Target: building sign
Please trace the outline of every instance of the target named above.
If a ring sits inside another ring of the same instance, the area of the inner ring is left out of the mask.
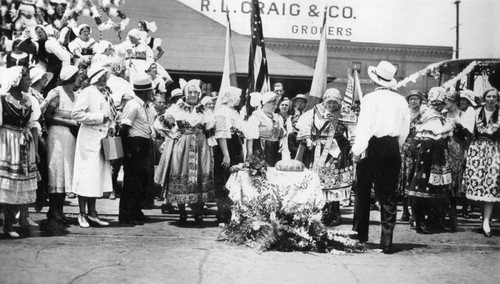
[[[356,1],[334,1],[328,5],[326,1],[304,0],[260,0],[260,4],[264,33],[264,37],[273,38],[283,38],[316,40],[320,37],[323,17],[326,11],[328,38],[334,39],[355,40],[357,29],[356,25],[360,20],[357,13]],[[212,19],[224,25],[226,22],[226,13],[229,13],[233,30],[241,34],[249,35],[251,5],[251,0],[177,0]]]

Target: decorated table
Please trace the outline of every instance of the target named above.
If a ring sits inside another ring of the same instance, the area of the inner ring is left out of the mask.
[[[337,252],[361,252],[366,251],[366,246],[351,238],[355,232],[338,230],[325,226],[322,222],[322,210],[326,201],[318,174],[304,168],[303,163],[297,162],[303,165],[297,170],[278,170],[277,168],[255,165],[248,167],[243,166],[234,171],[226,183],[226,188],[230,191],[229,196],[233,202],[231,223],[224,230],[226,240],[233,243],[246,245],[250,247],[262,250],[294,251]]]
[[[229,197],[236,203],[253,200],[264,194],[271,192],[275,193],[281,200],[283,205],[282,210],[286,212],[294,212],[299,206],[304,207],[321,209],[325,203],[325,196],[322,191],[319,178],[317,174],[307,169],[301,172],[291,172],[279,171],[272,167],[267,169],[266,178],[262,177],[254,177],[250,176],[249,171],[240,171],[233,173],[226,184],[226,188],[230,191]]]

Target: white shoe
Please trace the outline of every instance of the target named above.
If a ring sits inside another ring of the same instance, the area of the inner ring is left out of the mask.
[[[13,231],[6,231],[4,228],[4,232],[8,237],[13,238],[19,238],[20,236],[17,232]]]
[[[80,227],[85,228],[91,227],[90,226],[88,222],[85,217],[86,216],[81,215],[80,214],[78,218],[78,222],[80,226]]]
[[[109,226],[109,223],[101,220],[97,217],[98,216],[94,217],[89,215],[88,218],[91,221],[101,226]]]
[[[31,218],[32,217],[27,217],[26,220],[29,226],[34,227],[39,227],[39,224],[35,223]]]

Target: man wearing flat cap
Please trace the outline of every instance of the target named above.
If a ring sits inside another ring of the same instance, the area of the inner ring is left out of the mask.
[[[150,76],[144,73],[137,75],[133,83],[133,88],[136,96],[127,103],[124,108],[121,122],[120,135],[122,138],[124,150],[124,174],[123,187],[119,209],[119,223],[137,224],[144,221],[145,217],[142,211],[148,189],[153,187],[154,168],[153,151],[153,142],[152,140],[155,136],[155,132],[152,127],[156,113],[150,103],[153,97],[153,91],[152,82]]]
[[[379,200],[380,206],[382,232],[380,242],[380,247],[384,253],[389,254],[393,252],[392,244],[393,232],[395,226],[397,207],[396,190],[401,166],[400,147],[405,140],[409,132],[410,114],[406,100],[392,89],[396,84],[394,77],[397,67],[386,61],[381,61],[376,67],[370,66],[368,70],[369,76],[376,85],[375,91],[364,96],[361,100],[361,109],[356,130],[355,142],[352,148],[353,160],[357,163],[356,184],[356,200],[354,216],[354,227],[358,234],[359,242],[368,242],[368,237],[370,206],[370,193],[373,183],[375,186],[375,193]]]

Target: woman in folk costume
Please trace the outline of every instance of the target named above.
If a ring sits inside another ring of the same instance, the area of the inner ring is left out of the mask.
[[[456,207],[457,201],[460,197],[462,190],[462,185],[463,173],[465,166],[465,153],[471,140],[474,129],[474,120],[468,119],[465,112],[462,112],[458,107],[460,100],[460,94],[453,90],[446,93],[446,103],[445,107],[447,111],[445,117],[453,123],[453,131],[448,143],[448,147],[452,177],[452,181],[450,193],[450,205],[449,214],[451,222],[451,230],[456,231],[458,225]]]
[[[71,61],[71,56],[69,52],[54,38],[50,36],[53,32],[53,28],[49,26],[46,27],[38,24],[35,28],[35,33],[37,37],[37,51],[35,57],[39,64],[43,67],[48,71],[53,73],[55,78],[59,78],[60,71],[63,65],[70,65]],[[52,80],[45,89],[50,90],[56,86],[56,80]]]
[[[339,120],[341,112],[342,97],[340,93],[337,89],[332,88],[326,90],[323,96],[323,102],[317,105],[312,109],[304,113],[299,119],[297,123],[298,133],[297,137],[305,148],[302,160],[306,166],[319,175],[326,198],[329,202],[325,207],[325,211],[323,216],[323,220],[326,224],[335,226],[341,224],[340,201],[350,198],[350,190],[352,186],[353,178],[353,169],[349,155],[350,149],[350,145],[346,136],[347,128]]]
[[[277,161],[281,160],[280,145],[280,140],[285,136],[284,123],[282,117],[278,114],[275,111],[279,100],[278,95],[273,92],[267,92],[263,94],[257,93],[252,93],[250,103],[252,107],[259,107],[259,109],[253,112],[244,127],[244,131],[247,147],[247,157],[254,155],[262,157],[266,162],[268,166],[274,167]]]
[[[468,149],[473,140],[476,117],[475,109],[477,108],[477,104],[475,100],[476,97],[473,91],[467,89],[459,91],[460,99],[459,108],[462,112],[462,120],[466,121],[471,122],[473,126],[472,131],[472,136],[470,140],[466,143],[463,163],[463,167],[465,170],[466,159],[468,155]],[[471,208],[468,203],[466,196],[465,188],[462,182],[461,191],[462,215],[465,219],[470,219],[469,212]]]
[[[58,228],[69,221],[63,212],[63,207],[66,194],[72,192],[72,187],[74,168],[73,169],[76,143],[76,138],[78,131],[79,123],[71,118],[71,113],[77,97],[74,90],[78,88],[80,84],[79,68],[75,66],[69,65],[63,67],[60,78],[62,84],[49,92],[49,96],[56,96],[50,103],[45,114],[46,121],[49,126],[47,141],[48,186],[49,200],[49,210],[47,213],[48,225],[48,229],[57,232]]]
[[[294,112],[293,106],[293,102],[289,98],[285,97],[279,104],[279,115],[282,117],[286,134],[281,140],[281,151],[283,160],[288,159],[294,158],[296,156],[292,156],[288,143],[290,133],[294,132],[294,128],[292,123],[292,119]],[[296,155],[296,150],[295,153]]]
[[[158,54],[154,57],[154,61],[158,61],[163,55],[165,53],[163,48],[161,47],[162,41],[160,38],[157,38],[148,36],[149,32],[153,32],[152,33],[156,32],[157,28],[156,23],[154,22],[149,22],[142,20],[141,20],[138,25],[138,29],[141,31],[146,32],[146,34],[145,43],[153,50],[157,50]]]
[[[92,30],[89,25],[83,24],[78,27],[78,37],[69,43],[68,46],[69,51],[73,54],[75,61],[74,65],[78,66],[82,62],[89,64],[95,52],[93,47],[97,42],[91,36]]]
[[[238,164],[244,162],[243,149],[242,143],[244,138],[242,133],[244,123],[242,118],[235,108],[240,104],[241,89],[233,87],[229,87],[217,98],[216,108],[214,113],[215,121],[215,138],[217,139],[218,145],[213,148],[214,152],[214,187],[218,209],[217,218],[220,223],[228,223],[231,218],[231,207],[232,203],[228,196],[228,191],[225,185],[231,174],[230,167]]]
[[[105,68],[98,66],[91,66],[87,72],[90,80],[90,85],[81,91],[76,100],[71,115],[72,118],[81,124],[76,142],[74,169],[76,169],[73,178],[72,190],[78,197],[80,212],[78,219],[80,226],[84,228],[89,227],[89,220],[96,224],[103,226],[110,224],[99,219],[96,209],[96,199],[102,197],[104,192],[112,192],[111,166],[109,161],[105,160],[103,153],[101,140],[108,136],[114,136],[115,130],[116,109],[109,88],[105,85],[109,76],[108,72]],[[85,211],[88,205],[88,212]]]
[[[145,32],[140,31],[137,29],[132,29],[128,32],[127,39],[123,42],[115,46],[118,56],[125,58],[128,70],[129,76],[129,81],[133,82],[138,74],[145,72],[150,66],[154,62],[153,57],[153,52],[151,48],[144,43],[144,36]]]
[[[9,68],[15,66],[23,66],[27,68],[28,68],[31,62],[31,55],[21,50],[17,47],[21,44],[22,40],[21,39],[17,39],[13,41],[12,46],[12,51],[8,53],[5,57],[5,63],[7,68]]]
[[[476,131],[474,140],[470,146],[468,153],[463,183],[466,190],[466,197],[471,200],[475,201],[479,201],[484,204],[482,229],[485,237],[491,237],[490,221],[494,205],[500,203],[500,113],[499,108],[500,98],[500,94],[497,90],[492,88],[484,92],[483,97],[485,104],[477,110],[476,121]]]
[[[429,105],[421,115],[421,124],[417,125],[415,138],[416,142],[416,154],[414,171],[411,175],[411,181],[408,190],[408,195],[414,198],[414,209],[417,233],[422,233],[426,234],[430,233],[429,224],[424,220],[426,213],[430,217],[436,217],[437,224],[444,229],[447,229],[442,222],[444,217],[444,206],[448,202],[449,190],[452,180],[451,169],[447,142],[448,136],[452,134],[453,127],[452,123],[445,118],[441,112],[445,105],[445,91],[439,87],[435,87],[430,90],[428,95]]]
[[[107,66],[112,64],[116,62],[122,62],[124,59],[117,55],[115,48],[111,42],[103,40],[93,45],[94,55],[91,60],[91,65]]]
[[[3,81],[0,93],[0,145],[3,145],[0,149],[0,203],[3,207],[5,215],[4,230],[8,237],[16,238],[20,235],[12,227],[17,209],[21,210],[20,219],[23,230],[29,228],[28,217],[28,205],[36,201],[37,171],[36,161],[38,141],[38,120],[40,113],[39,105],[35,98],[28,93],[31,80],[26,68],[19,66],[6,69],[6,73],[0,74]]]
[[[203,208],[204,204],[212,193],[213,185],[213,168],[212,151],[207,138],[214,125],[212,114],[207,114],[199,103],[201,96],[200,80],[190,80],[183,88],[184,102],[174,105],[163,114],[163,120],[161,130],[171,138],[172,148],[171,152],[167,150],[168,145],[165,146],[160,163],[162,163],[162,172],[157,174],[163,176],[168,175],[168,187],[169,191],[165,203],[177,203],[180,211],[180,224],[185,225],[187,221],[187,214],[185,208],[186,203],[190,206],[196,223],[201,225],[203,221]]]
[[[406,98],[410,109],[410,131],[402,147],[401,153],[402,165],[399,179],[398,190],[398,194],[402,197],[403,213],[400,221],[410,221],[410,214],[408,208],[408,201],[407,190],[409,186],[415,163],[416,155],[416,143],[415,139],[416,131],[416,127],[420,122],[422,108],[422,104],[425,100],[423,93],[417,90],[412,90]],[[413,223],[414,215],[411,221]]]

